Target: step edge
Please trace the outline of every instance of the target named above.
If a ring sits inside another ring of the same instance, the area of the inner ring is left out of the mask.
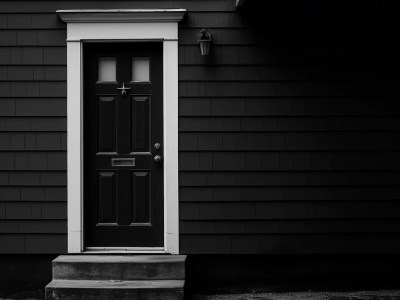
[[[110,289],[110,288],[115,290],[119,289],[146,290],[177,290],[184,289],[185,284],[185,280],[128,280],[124,281],[112,282],[108,280],[67,280],[53,279],[50,283],[46,285],[45,290],[58,289],[81,289],[85,290],[94,289]],[[141,286],[137,286],[138,283],[151,283],[151,285]],[[132,283],[137,284],[132,286],[126,285],[120,285],[123,283],[127,284]],[[81,286],[84,284],[90,284],[87,286]],[[163,282],[163,285],[156,285]],[[169,284],[170,282],[171,286],[165,286]]]
[[[166,277],[168,276],[160,277],[154,277],[150,278],[145,276],[143,277],[136,277],[138,278],[133,277],[126,280],[124,281],[146,281],[155,280],[159,281],[168,280],[185,280],[185,276],[174,276]],[[88,277],[80,276],[76,276],[75,278],[77,278],[75,280],[86,280],[101,281],[105,281],[112,280],[105,277],[99,277],[93,276],[88,279]],[[70,277],[66,276],[53,276],[52,280],[74,280]]]
[[[144,263],[161,263],[159,262],[168,263],[185,263],[187,256],[185,255],[137,255],[93,255],[79,254],[77,255],[60,255],[53,260],[53,262],[63,262],[67,263],[72,262],[86,262],[84,261],[96,262],[125,263],[129,262]],[[143,260],[143,258],[149,258],[149,260]],[[121,261],[115,260],[111,259],[121,259]],[[134,260],[140,258],[142,260]]]
[[[53,265],[57,265],[80,264],[100,264],[98,265],[107,264],[125,264],[144,265],[144,264],[153,265],[159,264],[166,265],[172,265],[174,264],[179,265],[183,265],[186,263],[182,261],[173,262],[169,261],[168,262],[164,261],[141,262],[129,261],[89,261],[52,261]]]

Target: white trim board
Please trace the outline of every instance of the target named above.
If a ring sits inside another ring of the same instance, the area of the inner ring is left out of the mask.
[[[137,253],[152,254],[160,254],[167,253],[164,251],[164,247],[145,247],[141,248],[137,247],[125,247],[127,248],[119,247],[87,247],[83,253],[81,254],[99,254],[104,253],[108,254],[111,253],[128,254],[132,253],[139,254]]]
[[[68,23],[101,22],[99,23],[112,22],[118,23],[125,22],[131,23],[140,22],[152,23],[165,22],[177,22],[182,19],[186,11],[185,9],[110,9],[106,10],[90,9],[85,10],[58,10],[57,12],[63,21]]]
[[[64,11],[57,11],[62,19],[67,22],[67,123],[68,139],[67,146],[68,202],[68,253],[85,253],[83,234],[83,128],[82,43],[86,41],[150,41],[155,40],[163,42],[163,82],[164,174],[164,248],[129,249],[125,250],[134,253],[154,253],[154,251],[175,254],[179,254],[179,221],[178,164],[178,21],[182,19],[186,10],[180,9],[178,10],[126,10]],[[91,252],[97,250],[103,252],[120,252],[122,249],[87,249]]]

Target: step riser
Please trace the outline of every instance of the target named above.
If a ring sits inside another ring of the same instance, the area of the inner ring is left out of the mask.
[[[77,280],[81,279],[88,280],[185,280],[185,263],[158,263],[148,264],[144,263],[134,264],[126,264],[122,263],[118,264],[112,263],[65,263],[53,262],[53,279],[72,279]]]
[[[149,300],[183,300],[184,296],[183,289],[168,291],[140,290],[109,290],[105,289],[101,290],[91,289],[68,289],[46,288],[46,300],[115,300],[115,299],[122,300],[130,300],[134,299]]]
[[[186,256],[148,255],[61,255],[53,261],[53,281],[46,286],[45,292],[46,300],[129,300],[133,299],[152,300],[184,300],[185,266]]]

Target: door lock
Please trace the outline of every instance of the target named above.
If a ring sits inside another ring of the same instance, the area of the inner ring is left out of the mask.
[[[161,147],[160,143],[155,143],[153,147],[155,150],[160,150],[161,148]]]
[[[160,155],[155,155],[154,158],[154,162],[158,164],[161,163],[162,159]]]

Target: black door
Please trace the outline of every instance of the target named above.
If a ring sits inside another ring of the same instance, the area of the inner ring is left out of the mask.
[[[163,247],[164,210],[163,191],[163,115],[162,82],[162,43],[86,43],[83,50],[84,68],[84,224],[84,247]]]

